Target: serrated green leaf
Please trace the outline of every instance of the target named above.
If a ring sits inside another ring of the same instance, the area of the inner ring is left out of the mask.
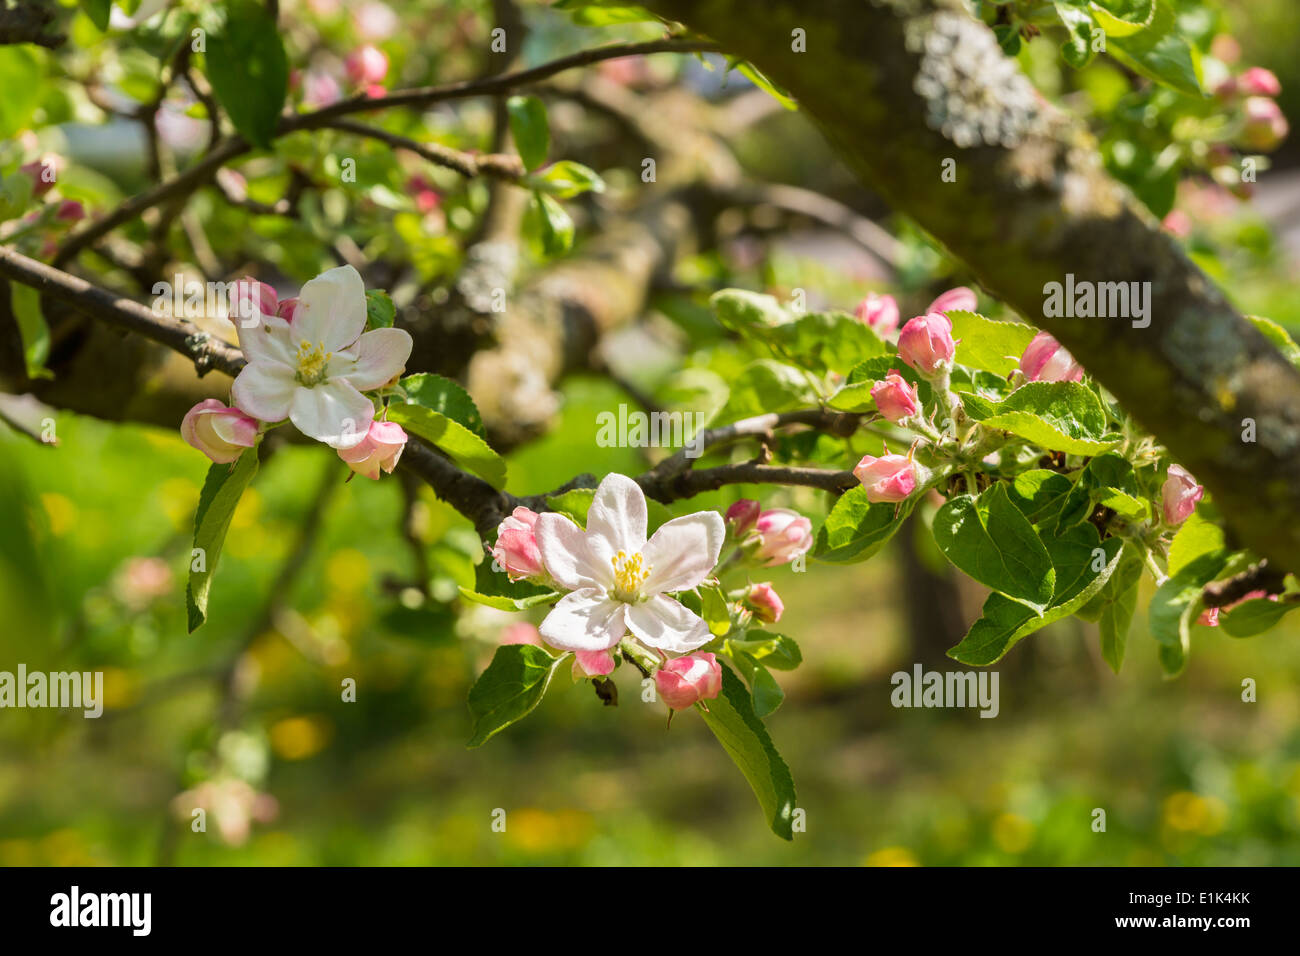
[[[258,449],[254,447],[245,451],[233,464],[213,464],[210,468],[201,491],[195,517],[193,548],[200,549],[203,557],[201,570],[194,570],[196,562],[191,560],[187,589],[188,630],[191,634],[206,621],[211,584],[228,530],[240,498],[256,474],[259,466]]]
[[[953,310],[945,313],[952,323],[952,337],[958,341],[954,360],[961,365],[990,371],[1005,377],[1018,367],[1021,356],[1037,332],[1033,327],[1018,323],[995,321],[973,312]]]
[[[1103,658],[1115,673],[1119,673],[1125,655],[1127,640],[1138,599],[1139,587],[1145,564],[1140,548],[1132,543],[1126,543],[1115,571],[1096,597],[1099,603],[1098,624]]]
[[[1203,587],[1217,576],[1227,564],[1230,554],[1222,550],[1198,556],[1180,570],[1157,589],[1148,610],[1148,625],[1159,646],[1158,653],[1163,669],[1171,676],[1181,672],[1185,664],[1190,642],[1190,628],[1202,605],[1201,599]]]
[[[816,403],[817,397],[805,374],[797,367],[771,360],[761,359],[749,364],[731,381],[727,403],[712,417],[712,423],[731,422],[769,412],[777,412],[810,406]]]
[[[728,643],[726,647],[730,658],[750,685],[751,699],[755,714],[758,718],[764,718],[776,711],[784,700],[784,692],[768,669],[746,652],[737,648],[734,644]]]
[[[433,373],[418,373],[401,378],[399,385],[406,393],[410,401],[440,413],[457,422],[480,437],[486,439],[486,432],[479,410],[467,391],[454,381]]]
[[[1047,608],[1053,597],[1056,580],[1051,557],[1028,519],[1011,501],[1004,484],[998,482],[985,490],[978,499],[965,495],[950,498],[935,515],[933,529],[936,543],[952,563],[972,578],[1013,600],[1025,604],[1039,614]]]
[[[782,670],[793,670],[803,662],[801,652],[796,642],[787,636],[758,630],[750,630],[743,639],[730,639],[727,644],[746,653],[767,667]]]
[[[1167,3],[1158,2],[1148,26],[1129,36],[1110,36],[1107,46],[1108,52],[1136,71],[1159,83],[1181,92],[1196,96],[1202,96],[1199,53],[1177,31],[1176,18]]]
[[[478,475],[498,489],[505,486],[507,469],[505,460],[491,448],[483,438],[463,425],[442,413],[415,403],[394,403],[387,407],[388,420],[436,446],[450,456],[456,463]]]
[[[474,723],[468,748],[477,748],[503,729],[527,715],[540,703],[558,666],[569,657],[568,653],[553,657],[540,647],[524,644],[498,646],[492,661],[470,690],[468,704]]]
[[[1201,556],[1223,550],[1226,546],[1225,535],[1221,527],[1193,512],[1184,522],[1177,532],[1170,547],[1166,571],[1171,577],[1175,576]]]
[[[1056,528],[1057,519],[1074,486],[1069,478],[1062,474],[1045,469],[1033,469],[1016,476],[1007,488],[1010,500],[1024,513],[1030,522],[1037,527]]]
[[[226,0],[221,3],[207,5],[202,9],[201,22],[207,33],[204,71],[218,100],[238,132],[255,145],[268,148],[274,138],[288,91],[289,67],[281,36],[274,18],[265,5],[254,0]]]
[[[395,306],[386,291],[375,289],[365,291],[367,319],[365,327],[366,331],[377,328],[388,328],[393,326],[395,318]]]
[[[1107,417],[1099,399],[1090,389],[1080,383],[1068,382],[1030,382],[1018,388],[1000,403],[962,396],[967,414],[989,427],[1007,431],[1051,450],[1083,455],[1097,455],[1121,443],[1123,436],[1107,434]]]
[[[1091,0],[1090,7],[1099,24],[1109,36],[1116,37],[1130,36],[1152,25],[1155,14],[1156,0]]]
[[[1300,607],[1300,602],[1293,600],[1273,600],[1269,598],[1254,598],[1242,602],[1230,610],[1220,613],[1219,626],[1230,636],[1236,638],[1244,638],[1261,634],[1277,625],[1284,616]]]
[[[813,555],[815,559],[828,563],[853,563],[866,560],[879,551],[898,530],[914,506],[918,494],[913,495],[898,505],[886,503],[872,503],[867,500],[865,489],[858,485],[841,495],[818,531]]]
[[[776,750],[763,724],[754,712],[750,696],[742,681],[725,665],[722,671],[722,684],[719,696],[707,702],[707,711],[700,705],[696,705],[700,715],[749,783],[773,832],[783,839],[793,840],[793,818],[796,802],[794,783],[787,766]]]

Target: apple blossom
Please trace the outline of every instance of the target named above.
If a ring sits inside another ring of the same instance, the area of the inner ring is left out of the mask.
[[[740,536],[752,528],[762,511],[761,506],[758,502],[752,499],[740,499],[729,507],[725,513],[725,520],[736,536]]]
[[[685,653],[701,646],[713,638],[705,621],[667,594],[697,587],[715,567],[724,537],[723,519],[715,511],[700,512],[666,522],[647,540],[648,513],[644,493],[634,480],[619,474],[609,474],[600,482],[589,510],[585,531],[563,514],[540,514],[535,525],[536,541],[548,574],[560,587],[570,591],[552,609],[539,629],[548,643],[563,650],[596,651],[614,648],[628,631],[647,646],[674,653]]]
[[[296,309],[298,305],[298,300],[295,296],[278,301],[275,310],[275,314],[288,322],[292,323]]]
[[[218,399],[205,399],[194,406],[186,413],[180,426],[183,439],[210,458],[214,463],[223,464],[235,461],[245,450],[256,444],[260,423],[236,407],[228,407]]]
[[[977,308],[977,298],[975,293],[967,287],[955,287],[938,296],[927,308],[925,312],[944,314],[949,311],[967,311],[974,312]]]
[[[775,623],[779,621],[784,611],[784,604],[770,582],[763,582],[752,586],[745,598],[745,604],[759,620],[768,623]]]
[[[892,295],[878,295],[871,293],[856,306],[855,316],[881,336],[888,336],[896,330],[900,320],[900,312],[896,301]]]
[[[915,416],[921,408],[917,385],[908,384],[897,371],[891,370],[887,374],[885,379],[877,382],[870,393],[878,409],[885,418],[893,422],[898,422]]]
[[[602,650],[598,651],[575,651],[574,673],[575,677],[603,677],[611,673],[615,667],[615,660],[610,650]]]
[[[278,307],[278,297],[273,287],[249,277],[245,277],[235,282],[234,300],[235,312],[241,321],[252,320],[259,320],[264,317],[276,315]]]
[[[1179,525],[1188,518],[1205,492],[1203,487],[1197,483],[1191,474],[1180,465],[1172,464],[1169,468],[1167,477],[1162,487],[1162,510],[1166,522],[1171,525]]]
[[[898,344],[898,354],[903,361],[924,377],[933,378],[945,375],[950,368],[955,355],[955,343],[951,334],[952,323],[943,313],[931,312],[908,321],[901,331]]]
[[[374,480],[379,478],[380,470],[391,474],[399,461],[409,437],[399,424],[385,421],[372,421],[365,438],[358,444],[350,448],[338,449],[338,454],[353,472]]]
[[[721,689],[721,669],[713,653],[702,652],[673,659],[665,663],[655,674],[656,689],[660,698],[673,710],[683,710],[702,700],[717,698]]]
[[[541,576],[545,570],[535,537],[535,528],[539,515],[528,508],[519,506],[499,524],[497,540],[492,552],[493,557],[497,564],[506,570],[511,580]]]
[[[910,456],[886,453],[879,457],[864,456],[853,471],[865,490],[868,501],[876,503],[889,503],[903,501],[913,493],[919,483],[916,464]]]
[[[1264,97],[1254,96],[1246,99],[1244,105],[1245,120],[1240,139],[1241,144],[1247,148],[1268,151],[1277,147],[1289,132],[1289,125],[1278,104],[1274,100]]]
[[[348,55],[345,61],[345,68],[349,78],[355,86],[364,86],[381,83],[386,77],[389,67],[389,59],[385,53],[373,45],[367,44],[358,48]]]
[[[1237,80],[1237,89],[1244,94],[1271,97],[1277,97],[1281,92],[1281,85],[1276,75],[1271,71],[1262,67],[1250,67]]]
[[[1020,360],[1019,367],[1028,381],[1059,382],[1078,382],[1083,378],[1084,370],[1062,346],[1048,332],[1039,332],[1031,340]]]
[[[790,509],[777,508],[763,511],[754,524],[754,532],[757,536],[757,546],[752,553],[751,558],[765,566],[776,566],[790,563],[810,549],[814,542],[810,520]]]
[[[237,326],[240,344],[249,363],[235,379],[232,391],[237,406],[263,421],[277,422],[287,417],[305,434],[337,449],[350,448],[365,440],[374,414],[374,404],[361,392],[382,387],[401,372],[414,344],[408,332],[397,328],[378,328],[365,333],[366,305],[364,286],[357,269],[347,265],[329,270],[303,285],[291,324],[278,316],[267,316],[251,327]]]

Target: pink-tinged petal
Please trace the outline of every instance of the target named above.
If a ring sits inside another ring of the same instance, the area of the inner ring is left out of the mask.
[[[642,593],[652,594],[693,588],[703,581],[716,566],[725,534],[725,525],[721,517],[714,511],[704,511],[667,521],[653,535],[642,550],[643,563],[650,567],[650,574],[642,587]]]
[[[587,516],[587,534],[603,539],[611,555],[622,549],[631,554],[639,552],[646,543],[648,516],[644,493],[636,482],[622,474],[612,473],[604,478],[598,487]]]
[[[575,651],[576,665],[586,677],[607,676],[615,669],[615,659],[608,649],[601,651]]]
[[[538,515],[534,530],[536,543],[547,572],[562,588],[575,591],[588,588],[596,588],[606,592],[613,584],[613,568],[607,561],[601,562],[591,552],[587,535],[568,516],[552,513]]]
[[[289,417],[295,426],[306,435],[337,449],[350,448],[365,440],[374,414],[374,407],[370,400],[344,381],[335,380],[312,388],[298,388],[294,391]]]
[[[973,312],[977,310],[977,298],[975,293],[967,287],[956,287],[945,292],[935,299],[926,310],[929,313],[945,313],[949,311],[968,311]]]
[[[567,594],[557,602],[538,628],[547,644],[562,650],[581,651],[602,651],[616,646],[626,632],[624,616],[627,605],[610,599],[599,589],[587,588]]]
[[[293,317],[292,329],[296,340],[321,345],[326,352],[339,352],[351,346],[362,334],[366,320],[366,304],[364,283],[356,269],[349,264],[328,270],[305,284],[301,290]]]
[[[705,621],[678,602],[661,594],[641,604],[627,605],[626,623],[629,630],[646,645],[672,653],[687,653],[709,642],[713,638]]]
[[[255,444],[259,428],[258,422],[237,409],[222,409],[207,416],[211,429],[218,439],[229,444],[244,447],[251,447]]]
[[[256,319],[256,323],[245,327],[239,316],[235,315],[230,319],[235,325],[240,347],[249,362],[273,362],[296,367],[297,346],[293,343],[288,323],[277,316],[264,316]]]
[[[299,387],[291,367],[279,363],[258,361],[251,363],[241,370],[232,387],[232,396],[236,405],[249,415],[266,422],[277,422],[289,417],[295,393]]]
[[[331,362],[331,373],[344,378],[357,389],[364,391],[379,388],[397,376],[404,369],[413,347],[412,337],[405,330],[393,328],[383,328],[364,333],[358,341],[354,350],[357,356],[350,365],[345,362]]]

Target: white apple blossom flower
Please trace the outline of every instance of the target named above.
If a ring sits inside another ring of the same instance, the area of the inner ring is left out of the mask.
[[[535,527],[537,544],[548,573],[559,586],[570,591],[552,609],[538,630],[549,644],[562,650],[597,651],[615,647],[628,630],[645,645],[674,653],[687,653],[707,643],[712,637],[705,621],[667,594],[697,587],[715,567],[726,531],[721,516],[710,510],[667,521],[647,540],[647,508],[644,493],[634,480],[619,474],[610,474],[600,483],[588,514],[585,532],[565,516],[553,513],[540,514]]]
[[[235,380],[232,391],[237,406],[251,416],[271,423],[289,418],[300,431],[337,449],[348,449],[365,440],[374,415],[374,405],[362,392],[382,387],[402,371],[414,345],[410,335],[402,329],[382,328],[363,333],[366,321],[366,302],[363,280],[351,265],[331,269],[303,285],[291,322],[274,315],[261,315],[249,329],[237,323],[240,344],[248,363]]]

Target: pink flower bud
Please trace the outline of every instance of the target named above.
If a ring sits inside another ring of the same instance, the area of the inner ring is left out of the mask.
[[[745,598],[745,604],[759,620],[768,623],[775,623],[779,621],[784,611],[784,604],[770,582],[763,582],[752,586]]]
[[[353,472],[374,480],[379,478],[380,470],[391,474],[399,461],[409,437],[399,424],[376,420],[371,422],[366,437],[358,444],[350,448],[338,450],[338,454]]]
[[[810,520],[789,509],[778,508],[762,511],[753,526],[758,538],[758,544],[752,555],[753,559],[766,566],[775,566],[790,563],[810,549],[814,542]]]
[[[235,315],[231,319],[250,320],[256,319],[259,323],[262,318],[276,315],[278,307],[277,294],[273,288],[250,277],[246,277],[236,282],[234,296]]]
[[[353,85],[358,87],[382,83],[389,69],[389,60],[386,54],[375,46],[368,44],[358,48],[348,55],[345,62],[346,72]]]
[[[974,312],[977,308],[977,298],[975,293],[967,287],[956,287],[945,292],[935,299],[926,310],[927,313],[938,313],[942,314],[948,311],[967,311]]]
[[[56,213],[55,218],[60,221],[70,223],[74,223],[82,220],[85,216],[84,208],[81,202],[74,200],[64,200],[60,204]]]
[[[1255,95],[1269,97],[1277,97],[1281,91],[1281,86],[1279,80],[1273,72],[1263,67],[1250,67],[1237,80],[1238,90],[1247,95]]]
[[[1244,102],[1245,123],[1239,139],[1240,144],[1247,148],[1263,151],[1269,151],[1277,147],[1289,132],[1289,125],[1277,103],[1268,97],[1248,97]]]
[[[930,378],[945,373],[951,366],[955,353],[955,343],[951,334],[951,322],[944,314],[931,312],[923,316],[915,317],[905,324],[899,336],[898,352],[901,359],[924,377]]]
[[[255,446],[260,422],[234,407],[228,407],[218,399],[205,399],[189,410],[182,420],[181,431],[183,439],[210,458],[214,463],[223,464],[235,461],[245,449]]]
[[[1200,624],[1213,627],[1219,625],[1219,616],[1221,611],[1228,611],[1249,600],[1266,598],[1275,602],[1279,599],[1279,595],[1269,593],[1262,589],[1249,591],[1239,599],[1222,607],[1207,608],[1201,614],[1198,620]]]
[[[279,301],[276,306],[275,313],[278,317],[285,319],[288,322],[292,323],[299,301],[297,297],[292,297]]]
[[[744,535],[756,522],[762,510],[760,505],[757,501],[750,499],[740,499],[727,509],[724,516],[725,522],[732,526],[733,532],[737,537]]]
[[[871,391],[871,395],[882,415],[891,422],[897,422],[915,416],[921,409],[917,386],[909,384],[898,372],[891,370],[884,380],[878,381]]]
[[[539,630],[534,624],[524,621],[517,621],[502,629],[499,641],[500,645],[512,645],[525,644],[537,646],[542,646],[542,641]]]
[[[669,660],[656,672],[655,679],[658,694],[672,710],[684,710],[699,701],[716,698],[720,694],[722,675],[714,653],[699,652]]]
[[[32,179],[33,186],[32,193],[34,197],[41,197],[52,188],[55,182],[56,167],[52,164],[38,161],[19,166],[19,171]]]
[[[1059,382],[1065,381],[1078,382],[1083,378],[1084,370],[1062,346],[1048,332],[1038,332],[1030,342],[1021,358],[1019,367],[1028,381]]]
[[[854,473],[865,490],[868,501],[876,503],[889,503],[902,501],[909,497],[917,487],[918,481],[915,464],[910,455],[886,454],[880,457],[864,456],[855,468]]]
[[[1162,487],[1162,508],[1165,521],[1171,525],[1179,525],[1191,515],[1197,502],[1203,497],[1204,490],[1182,466],[1174,464],[1169,467],[1167,478]]]
[[[511,580],[540,576],[545,569],[535,537],[535,530],[538,514],[520,505],[499,524],[497,541],[492,551],[495,562],[506,570]]]
[[[888,336],[896,330],[900,320],[900,312],[896,301],[892,295],[879,296],[873,293],[862,300],[855,309],[855,316],[881,336]]]
[[[308,70],[302,78],[303,86],[303,104],[309,108],[316,109],[331,105],[342,98],[342,91],[337,80],[330,74],[321,70]]]
[[[597,651],[576,651],[573,671],[576,677],[601,677],[606,676],[614,670],[615,660],[609,649]]]

